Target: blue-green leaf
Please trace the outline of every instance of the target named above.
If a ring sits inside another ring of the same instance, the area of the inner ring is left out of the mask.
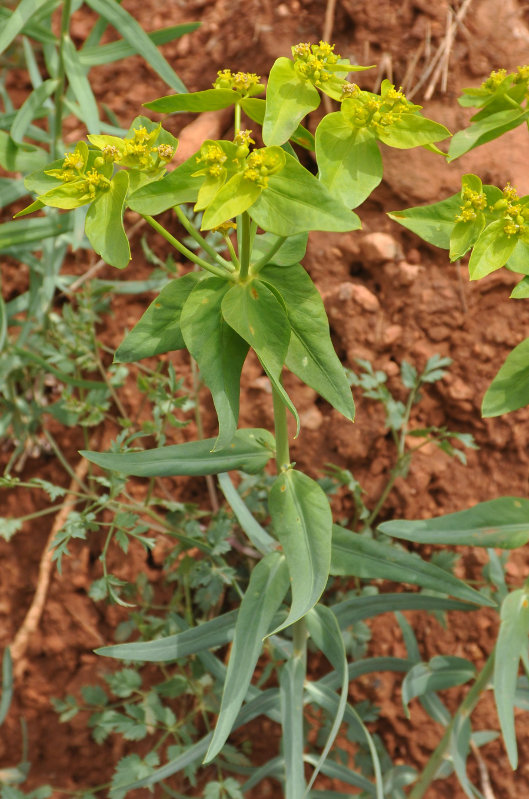
[[[232,283],[217,277],[208,277],[197,284],[185,303],[181,312],[180,323],[183,338],[187,348],[198,364],[203,380],[211,391],[219,422],[219,435],[214,448],[219,450],[230,444],[237,427],[239,411],[240,378],[243,364],[248,352],[248,343],[225,321],[221,308]]]
[[[278,552],[272,552],[259,562],[252,572],[247,590],[242,600],[237,619],[219,714],[212,741],[208,749],[204,762],[209,762],[219,753],[231,731],[237,715],[246,695],[262,646],[263,638],[268,632],[273,619],[289,587],[288,571],[284,557]]]
[[[216,474],[237,469],[251,474],[260,471],[274,454],[275,439],[270,432],[264,429],[245,428],[237,431],[231,444],[221,452],[212,452],[215,442],[214,438],[163,447],[138,452],[118,453],[111,452],[101,453],[86,451],[80,452],[84,457],[103,468],[139,477]]]
[[[332,515],[327,497],[319,485],[313,480],[303,473],[289,468],[277,477],[271,489],[269,497],[269,508],[274,531],[282,546],[290,573],[292,593],[292,605],[287,619],[273,632],[276,633],[306,615],[319,599],[327,582],[329,571],[332,524]]]
[[[494,417],[529,405],[529,337],[516,346],[509,354],[488,388],[483,398],[482,415],[486,418]]]
[[[529,596],[526,589],[518,589],[509,594],[502,603],[500,628],[495,651],[493,685],[497,710],[503,737],[511,768],[516,769],[518,758],[513,709],[514,705],[519,664],[522,650],[527,650],[527,643],[529,632]]]
[[[529,500],[515,497],[502,497],[478,504],[469,509],[430,519],[410,521],[396,520],[382,523],[377,528],[386,535],[423,544],[442,544],[452,546],[458,545],[512,549],[522,546],[529,541]]]

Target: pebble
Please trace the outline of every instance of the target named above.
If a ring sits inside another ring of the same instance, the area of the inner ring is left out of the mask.
[[[313,406],[300,414],[300,420],[301,428],[314,431],[318,430],[321,426],[323,421],[323,415],[317,407]]]
[[[339,300],[343,301],[352,300],[366,311],[371,312],[376,312],[380,307],[379,299],[366,287],[360,284],[348,283],[343,283],[338,286],[337,296]]]
[[[377,262],[395,260],[401,255],[401,250],[399,244],[391,235],[380,232],[375,232],[365,235],[362,239],[360,244],[362,254],[367,261]]]

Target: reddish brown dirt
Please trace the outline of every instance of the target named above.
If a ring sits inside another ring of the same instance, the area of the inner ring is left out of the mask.
[[[527,409],[493,421],[480,419],[481,396],[510,349],[527,335],[527,325],[515,301],[507,300],[514,279],[505,271],[470,285],[464,265],[449,265],[446,253],[425,245],[390,221],[384,212],[439,199],[458,189],[460,175],[471,170],[500,185],[510,179],[525,195],[529,190],[526,131],[521,128],[449,166],[428,152],[384,152],[385,180],[360,211],[364,230],[346,235],[313,235],[305,263],[325,299],[336,348],[346,366],[352,368],[357,357],[368,358],[390,375],[390,386],[398,391],[397,364],[404,358],[420,367],[435,352],[455,360],[447,378],[427,392],[413,419],[414,426],[439,425],[474,434],[481,449],[469,454],[467,468],[431,447],[416,457],[407,480],[398,481],[383,511],[384,518],[419,518],[454,511],[495,496],[527,494]],[[117,759],[128,751],[142,751],[113,738],[103,747],[94,746],[82,715],[68,724],[59,724],[48,697],[78,692],[82,685],[95,682],[108,665],[90,651],[111,639],[123,611],[89,601],[85,591],[99,572],[100,540],[92,540],[89,546],[76,548],[61,577],[55,573],[38,633],[33,637],[0,745],[0,769],[16,763],[20,752],[19,717],[25,717],[29,729],[30,788],[49,782],[63,788],[78,788],[107,780]],[[221,66],[266,74],[276,56],[288,54],[291,43],[322,38],[325,6],[321,0],[196,0],[169,4],[123,0],[146,30],[198,19],[202,29],[162,49],[190,90],[207,89]],[[444,36],[448,1],[337,0],[332,37],[337,51],[362,63],[382,64],[379,79],[389,74],[396,84],[416,85],[423,71],[429,46],[433,53]],[[499,16],[497,0],[474,0],[453,45],[446,90],[423,102],[423,86],[414,99],[424,104],[426,114],[455,130],[465,125],[469,114],[454,103],[462,86],[478,84],[493,68],[511,69],[529,60],[529,13],[523,0],[504,0]],[[382,490],[392,458],[381,409],[359,398],[356,424],[350,425],[293,379],[286,384],[300,412],[304,429],[293,447],[293,459],[315,477],[327,461],[350,469],[366,490],[366,501],[372,505]],[[400,701],[400,678],[385,674],[359,680],[351,689],[355,700],[369,698],[382,708],[376,728],[396,762],[423,765],[441,735],[414,701],[411,720],[405,720]],[[32,599],[39,561],[53,521],[47,516],[27,525],[9,544],[0,541],[0,648],[12,641]],[[466,656],[481,666],[495,641],[497,617],[485,611],[470,617],[452,613],[447,631],[428,615],[406,614],[415,627],[424,660],[440,652]],[[92,72],[96,95],[126,124],[140,111],[140,104],[168,92],[164,83],[137,57]],[[517,715],[521,765],[515,774],[510,771],[502,744],[497,740],[483,749],[496,799],[526,795],[529,785],[529,718]],[[241,426],[270,426],[273,411],[258,362],[250,359],[244,371]],[[108,344],[116,346],[152,297],[118,299],[100,334]],[[370,655],[405,655],[404,645],[393,616],[388,613],[373,622]],[[47,504],[42,492],[1,492],[0,516],[34,512]],[[69,479],[51,454],[28,460],[21,475],[25,479],[38,476],[67,486]],[[25,289],[28,274],[9,263],[2,264],[2,291],[9,300]],[[187,128],[182,138],[193,151],[205,137],[222,134],[229,123],[208,117],[206,129]],[[170,481],[178,496],[207,506],[207,496],[201,481]],[[276,753],[277,731],[259,721],[258,755],[263,761]],[[373,258],[366,235],[385,232],[393,238],[394,252],[384,259]],[[427,799],[461,799],[464,795],[453,777],[428,789]],[[508,574],[515,587],[527,576],[529,556],[520,550],[509,559]],[[83,436],[57,428],[53,431],[75,466]],[[476,729],[498,728],[491,698],[487,696],[475,714]],[[463,552],[457,574],[470,579],[480,574],[481,554]],[[94,15],[84,7],[73,18],[72,35],[77,45],[84,39]],[[143,554],[133,551],[122,576],[143,570],[155,582],[160,574],[146,565]],[[138,245],[139,232],[135,237],[134,260],[127,274],[134,280],[146,276],[149,270]],[[108,424],[93,437],[92,448],[105,448],[117,431]],[[131,412],[139,403],[132,380],[122,392],[122,400]],[[172,116],[164,124],[178,134],[193,118]],[[203,411],[207,431],[215,430],[211,404],[204,394]],[[79,253],[68,264],[69,271],[84,272],[89,264]],[[255,797],[277,796],[277,783],[263,783]],[[180,353],[172,359],[178,372],[190,378],[186,358]],[[21,100],[28,88],[27,77],[18,72],[14,78]],[[349,499],[341,496],[335,508],[339,517],[351,511]],[[81,137],[84,132],[73,120],[67,128],[68,141]],[[376,73],[362,74],[362,86],[373,89]],[[153,248],[159,248],[150,230],[146,237]],[[308,124],[313,130],[318,120],[317,112]],[[108,266],[99,276],[114,277]],[[455,709],[457,690],[448,701]],[[180,435],[192,437],[192,425]]]

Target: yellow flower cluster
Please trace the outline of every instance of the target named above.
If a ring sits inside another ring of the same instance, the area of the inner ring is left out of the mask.
[[[503,229],[508,238],[513,235],[521,235],[527,232],[527,224],[529,221],[529,207],[520,205],[518,194],[515,188],[508,182],[503,191],[503,198],[494,206],[500,208],[503,212],[503,216],[505,221]]]
[[[326,67],[337,64],[340,56],[333,53],[334,45],[330,45],[328,42],[320,41],[319,44],[300,43],[292,47],[292,53],[297,71],[305,78],[311,81],[314,85],[318,86],[327,81],[331,78],[332,74]]]
[[[404,93],[393,86],[386,88],[380,96],[367,92],[362,91],[354,84],[345,84],[342,99],[344,103],[343,109],[349,120],[357,127],[370,127],[376,132],[381,132],[386,128],[400,121],[403,114],[408,113],[416,108],[407,101]]]
[[[281,170],[284,165],[284,157],[280,148],[272,147],[268,148],[266,147],[254,151],[247,157],[244,173],[244,177],[249,180],[256,183],[264,188],[268,185],[268,177],[273,174]]]
[[[228,69],[224,69],[217,72],[218,77],[213,84],[213,88],[224,89],[230,89],[245,94],[251,93],[260,83],[260,77],[254,73],[249,73],[239,72],[233,73]]]
[[[468,186],[464,186],[462,190],[462,202],[460,208],[460,212],[454,221],[459,222],[466,222],[475,220],[477,217],[477,212],[484,210],[487,206],[487,200],[486,195],[482,192],[478,192],[469,188]]]

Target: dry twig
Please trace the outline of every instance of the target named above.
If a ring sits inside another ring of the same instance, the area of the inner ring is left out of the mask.
[[[32,602],[10,648],[13,661],[15,665],[15,673],[18,677],[23,670],[23,661],[30,639],[37,631],[43,611],[50,582],[53,563],[53,553],[50,547],[56,535],[64,525],[73,506],[70,501],[73,493],[86,476],[88,468],[88,461],[83,458],[79,463],[75,471],[75,479],[72,479],[64,504],[57,514],[40,560],[37,585]]]

